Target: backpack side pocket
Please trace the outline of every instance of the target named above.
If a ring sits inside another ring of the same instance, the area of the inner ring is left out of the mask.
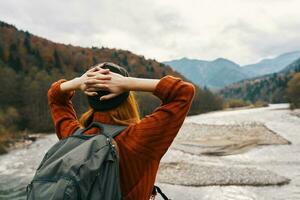
[[[57,178],[41,179],[34,180],[28,185],[27,190],[27,200],[45,200],[43,199],[52,200],[79,200],[80,198],[80,194],[78,188],[77,182],[71,178],[69,177],[61,177]]]

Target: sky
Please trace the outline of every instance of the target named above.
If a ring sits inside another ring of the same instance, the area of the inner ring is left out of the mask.
[[[213,60],[219,57],[227,58],[241,65],[254,63],[264,58],[270,58],[287,52],[300,50],[300,0],[49,0],[1,0],[0,5],[0,20],[14,25],[18,28],[59,43],[72,44],[77,46],[90,47],[95,46],[122,49],[128,50],[136,54],[160,61],[166,61],[185,57],[206,60]]]

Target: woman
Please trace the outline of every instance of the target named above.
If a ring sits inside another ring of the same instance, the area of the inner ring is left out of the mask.
[[[128,74],[124,68],[110,63],[104,63],[89,70],[81,76],[68,81],[64,79],[59,80],[52,85],[48,92],[48,100],[57,135],[60,140],[71,135],[80,127],[85,127],[92,121],[97,121],[107,124],[112,124],[129,125],[126,129],[115,138],[118,148],[120,159],[120,177],[121,189],[124,200],[149,200],[151,195],[160,160],[168,149],[179,130],[189,110],[195,91],[195,89],[193,85],[180,79],[168,75],[160,79],[147,79],[127,77]],[[151,92],[160,99],[162,103],[152,114],[140,119],[139,118],[137,106],[135,99],[131,91],[138,91]],[[87,95],[90,106],[89,110],[78,120],[72,104],[71,99],[76,90],[81,90]],[[93,128],[85,132],[88,134],[96,134],[99,129]]]

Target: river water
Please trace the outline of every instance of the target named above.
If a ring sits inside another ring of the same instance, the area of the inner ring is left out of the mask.
[[[276,145],[261,147],[243,154],[220,157],[192,156],[170,149],[163,159],[162,162],[175,161],[180,157],[184,157],[186,162],[195,163],[207,163],[228,166],[249,166],[256,167],[260,169],[269,170],[277,174],[291,179],[291,183],[281,186],[252,187],[250,186],[221,186],[191,187],[157,183],[172,200],[198,200],[202,199],[209,200],[262,200],[281,200],[285,199],[296,200],[300,199],[300,118],[293,115],[287,108],[287,104],[276,104],[267,108],[263,108],[243,110],[214,112],[197,116],[187,117],[186,123],[192,122],[206,124],[234,124],[254,122],[264,123],[270,129],[293,143],[290,145]],[[32,178],[36,168],[45,153],[57,140],[56,135],[52,134],[44,137],[36,141],[25,149],[20,149],[12,151],[8,154],[0,156],[0,199],[25,199],[25,187]]]

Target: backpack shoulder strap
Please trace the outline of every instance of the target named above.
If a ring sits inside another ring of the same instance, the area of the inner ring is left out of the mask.
[[[155,199],[155,197],[157,194],[158,192],[164,200],[172,200],[168,198],[161,190],[158,186],[154,185],[153,188],[152,194],[151,197],[153,199]]]
[[[101,133],[105,134],[105,135],[110,137],[113,138],[119,134],[120,133],[127,128],[127,126],[113,125],[106,124],[102,124],[103,129],[102,130],[103,132]]]
[[[87,130],[93,127],[97,127],[97,128],[101,129],[101,133],[108,137],[113,138],[116,136],[125,129],[128,127],[126,126],[114,125],[104,124],[99,122],[93,121],[89,126],[83,129],[82,128],[78,128],[74,133],[73,135],[81,135]]]

